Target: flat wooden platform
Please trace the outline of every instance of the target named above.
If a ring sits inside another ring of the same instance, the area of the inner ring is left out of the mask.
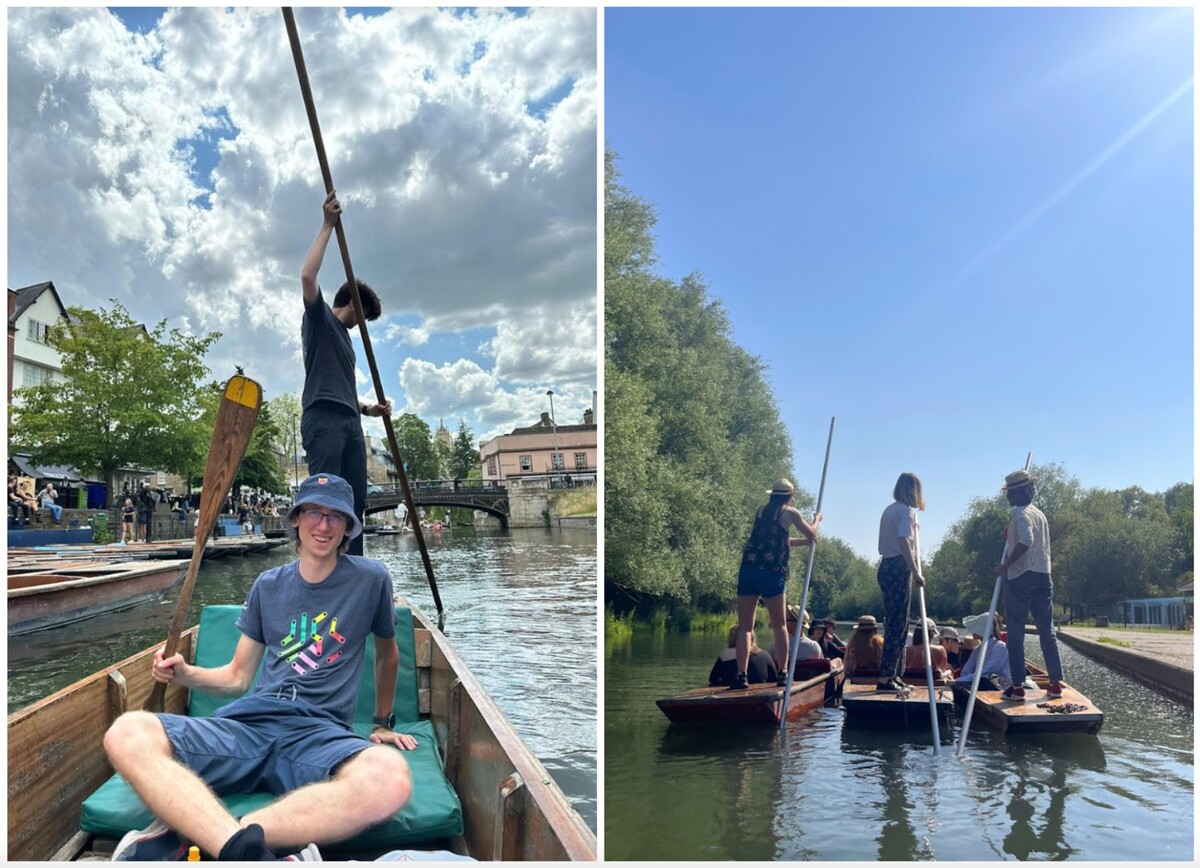
[[[1072,733],[1097,734],[1103,725],[1103,713],[1088,698],[1063,682],[1063,698],[1051,700],[1045,694],[1046,683],[1035,675],[1033,680],[1040,685],[1034,690],[1026,689],[1026,700],[1004,700],[1001,693],[994,691],[982,691],[977,694],[972,717],[1001,732],[1022,733]],[[969,696],[969,689],[956,685],[954,689],[956,702],[964,708]],[[1072,709],[1068,712],[1055,712],[1054,708]]]
[[[906,696],[893,692],[881,692],[877,690],[874,678],[864,683],[849,683],[845,685],[842,698],[842,705],[847,714],[847,722],[883,725],[930,728],[929,694],[926,686],[912,685],[910,693]],[[948,686],[941,687],[935,686],[935,703],[939,726],[947,725],[953,715],[954,702],[951,690]]]
[[[743,690],[731,690],[724,686],[695,688],[678,695],[657,700],[656,704],[672,723],[693,724],[750,725],[779,725],[781,718],[785,688],[770,684],[757,684]],[[842,685],[844,676],[840,661],[830,661],[835,664],[831,671],[800,681],[793,682],[787,713],[788,720],[796,719],[835,696]]]

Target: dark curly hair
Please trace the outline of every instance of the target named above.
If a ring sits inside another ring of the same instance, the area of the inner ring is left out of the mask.
[[[381,304],[377,293],[366,283],[360,279],[356,278],[356,282],[364,313],[367,321],[375,321],[381,314]],[[332,308],[343,307],[352,304],[352,295],[348,280],[340,287],[335,296]]]

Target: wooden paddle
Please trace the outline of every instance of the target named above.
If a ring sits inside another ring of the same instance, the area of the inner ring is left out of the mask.
[[[814,563],[816,541],[812,540],[809,547],[805,577],[800,604],[800,610],[797,620],[797,631],[796,640],[791,642],[788,660],[788,669],[780,723],[781,730],[785,727],[790,696],[798,653],[800,632],[803,628],[803,614],[806,609],[808,592]],[[821,510],[836,417],[832,417],[831,421],[817,503],[814,515],[820,514]]]
[[[956,756],[961,756],[965,748],[965,744],[981,678],[986,660],[987,647],[993,632],[995,613],[1002,585],[1005,577],[1002,573],[996,579],[993,593],[990,603],[984,635],[980,644],[973,654],[978,655],[973,679],[964,714],[960,737],[956,750]],[[1032,450],[1027,455],[1025,470],[1028,474],[1032,467]],[[1009,541],[1006,540],[1001,559],[1007,554]]]
[[[227,383],[218,409],[210,448],[205,467],[201,497],[195,529],[195,538],[192,556],[170,628],[163,654],[163,660],[175,654],[186,616],[199,567],[210,535],[217,521],[225,496],[232,484],[249,444],[261,406],[262,392],[259,383],[236,374]],[[166,684],[156,683],[144,707],[148,711],[162,711]]]
[[[332,192],[334,187],[304,61],[299,37],[292,9],[285,6],[282,11],[323,179],[326,193]],[[439,627],[444,620],[444,611],[430,559],[405,471],[404,464],[390,417],[385,415],[380,417],[385,429],[406,505],[413,519],[413,529],[439,617]],[[366,319],[351,262],[343,224],[339,215],[335,230],[360,333],[379,404],[384,404],[386,400],[381,378],[376,363],[366,324]]]

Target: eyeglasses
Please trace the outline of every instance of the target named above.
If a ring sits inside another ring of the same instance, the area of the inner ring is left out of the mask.
[[[347,522],[347,517],[339,512],[325,512],[314,508],[301,510],[301,515],[310,523],[314,525],[320,524],[322,520],[326,520],[331,528],[344,528]]]

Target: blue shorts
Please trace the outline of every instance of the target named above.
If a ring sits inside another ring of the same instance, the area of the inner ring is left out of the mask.
[[[219,795],[267,790],[278,795],[312,783],[327,780],[339,764],[374,744],[353,732],[347,724],[324,710],[303,701],[250,694],[222,707],[210,718],[195,718],[172,714],[157,714],[179,761],[200,776]]]
[[[738,577],[737,596],[756,596],[765,599],[769,599],[783,594],[786,588],[787,577],[778,573],[759,569],[744,564],[740,569]]]

